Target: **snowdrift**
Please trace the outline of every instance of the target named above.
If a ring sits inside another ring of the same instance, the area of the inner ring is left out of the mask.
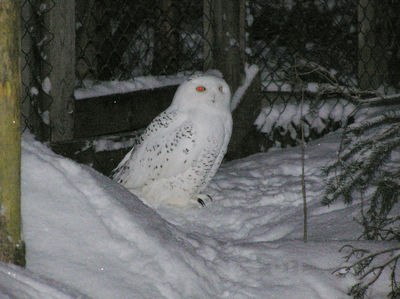
[[[22,202],[23,228],[27,249],[27,270],[0,263],[0,296],[6,298],[227,298],[345,298],[349,286],[354,282],[351,277],[339,278],[330,274],[342,261],[338,249],[349,240],[353,240],[359,235],[359,229],[352,219],[358,212],[357,204],[347,207],[339,203],[330,207],[322,207],[319,203],[323,185],[321,167],[336,156],[339,134],[332,134],[317,142],[310,143],[306,150],[306,179],[310,218],[309,241],[306,245],[302,241],[301,161],[299,148],[277,149],[223,165],[206,191],[215,199],[205,208],[184,208],[161,207],[156,210],[151,209],[119,185],[88,167],[57,155],[25,133],[23,137]],[[380,288],[374,290],[373,295],[382,295]]]

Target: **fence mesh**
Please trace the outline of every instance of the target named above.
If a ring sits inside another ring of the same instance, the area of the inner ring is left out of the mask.
[[[260,68],[263,109],[255,125],[271,139],[280,143],[296,140],[301,116],[298,108],[300,103],[305,101],[303,112],[308,137],[313,138],[344,124],[354,107],[345,95],[360,90],[377,90],[383,93],[395,92],[400,86],[400,51],[399,46],[400,4],[395,1],[361,0],[357,1],[337,0],[305,0],[301,1],[285,0],[247,0],[247,53],[251,62]],[[182,72],[192,72],[204,69],[207,59],[204,55],[206,46],[213,52],[214,41],[207,40],[207,30],[204,16],[203,1],[145,0],[83,0],[75,1],[76,37],[75,53],[76,65],[76,88],[85,87],[87,82],[131,79],[138,76],[173,75]],[[53,37],[44,16],[56,5],[53,0],[21,0],[23,13],[22,43],[23,89],[22,107],[24,123],[43,139],[48,138],[50,128],[49,109],[53,101],[48,92],[49,83],[46,79],[52,71],[43,50]]]
[[[76,14],[77,18],[77,41],[76,50],[78,86],[82,86],[85,80],[122,80],[144,75],[169,75],[184,71],[202,70],[203,66],[202,55],[203,40],[202,11],[202,1],[152,1],[104,0],[102,1],[81,1],[77,2]]]
[[[262,86],[264,96],[264,108],[256,124],[271,139],[277,142],[294,144],[299,135],[299,125],[302,116],[307,138],[313,138],[344,125],[350,121],[354,106],[349,95],[364,94],[368,91],[377,90],[382,93],[391,93],[399,89],[399,78],[400,70],[397,66],[400,60],[398,27],[399,23],[399,4],[394,1],[363,0],[357,1],[318,1],[252,0],[250,4],[251,23],[249,28],[251,56],[252,61],[260,67]],[[304,102],[301,116],[299,106]]]
[[[23,130],[30,129],[39,140],[48,140],[50,135],[50,121],[49,112],[51,104],[53,100],[49,94],[50,85],[49,76],[52,70],[52,65],[47,62],[46,57],[43,51],[44,47],[51,42],[53,35],[48,29],[43,17],[53,8],[54,2],[48,1],[22,0],[22,30],[21,39],[22,89],[22,98],[21,100],[22,112],[21,116],[23,125]]]

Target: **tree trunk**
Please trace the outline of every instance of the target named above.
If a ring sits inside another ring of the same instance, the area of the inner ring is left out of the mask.
[[[20,120],[21,76],[20,55],[21,51],[20,46],[20,23],[21,15],[19,2],[12,0],[1,0],[0,3],[0,212],[0,260],[7,262],[12,262],[21,265],[25,265],[24,246],[21,240],[21,217],[20,204],[21,190],[20,181],[21,173],[20,169],[21,165]]]

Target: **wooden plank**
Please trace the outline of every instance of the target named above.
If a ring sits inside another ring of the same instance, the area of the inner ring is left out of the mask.
[[[72,159],[79,163],[92,166],[91,167],[107,176],[109,176],[114,168],[115,168],[131,148],[139,142],[140,132],[130,132],[128,133],[123,133],[115,135],[110,135],[94,137],[80,138],[68,141],[58,142],[54,142],[50,144],[53,151],[59,154]]]
[[[170,105],[177,86],[170,86],[149,90],[142,90],[129,93],[110,95],[87,99],[75,100],[75,107],[74,118],[75,128],[74,137],[78,138],[102,135],[136,130],[146,127],[156,116]]]
[[[52,98],[50,109],[51,141],[69,140],[73,138],[73,94],[75,86],[75,37],[76,33],[75,14],[75,0],[54,1],[54,5],[44,16],[45,22],[52,38],[46,47],[45,52],[47,56],[46,64],[51,65],[51,70],[48,76],[47,83],[43,77],[44,90],[47,91]]]

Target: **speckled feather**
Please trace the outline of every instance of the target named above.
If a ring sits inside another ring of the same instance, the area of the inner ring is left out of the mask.
[[[170,107],[154,119],[142,135],[140,144],[128,153],[115,170],[113,178],[118,182],[140,197],[143,201],[151,205],[156,205],[163,203],[178,205],[186,205],[195,203],[203,190],[216,172],[225,154],[232,130],[232,121],[229,108],[230,94],[228,85],[221,79],[210,76],[205,76],[190,79],[182,84],[177,91]],[[198,86],[205,87],[204,91],[195,91]]]

